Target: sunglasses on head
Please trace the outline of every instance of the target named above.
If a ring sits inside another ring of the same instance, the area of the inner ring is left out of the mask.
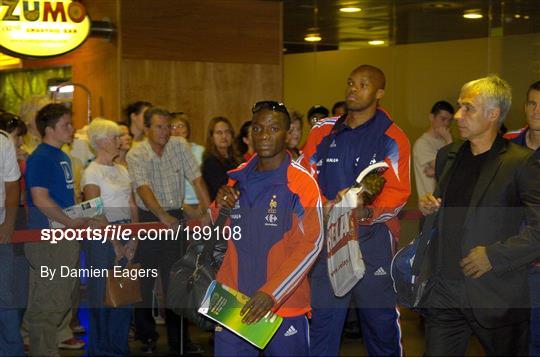
[[[273,101],[258,101],[252,108],[252,113],[256,113],[264,109],[267,109],[273,111],[285,113],[288,115],[288,113],[287,109],[284,104],[279,102]]]

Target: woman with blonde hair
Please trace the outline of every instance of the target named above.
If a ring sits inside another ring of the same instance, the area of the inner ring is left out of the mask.
[[[84,171],[82,181],[83,192],[86,200],[101,197],[103,201],[106,219],[108,224],[116,224],[132,222],[138,220],[130,179],[127,169],[123,166],[114,162],[120,151],[120,137],[122,133],[118,125],[111,120],[96,118],[90,124],[87,131],[89,141],[96,154],[96,158]],[[128,339],[132,310],[130,306],[125,306],[118,308],[105,308],[103,304],[105,293],[106,277],[91,277],[88,281],[88,290],[90,310],[90,325],[88,343],[88,352],[90,356],[122,355],[129,355]],[[87,265],[99,269],[109,269],[116,265],[123,265],[130,262],[134,257],[137,244],[137,240],[121,241],[113,240],[103,243],[99,241],[86,241]]]

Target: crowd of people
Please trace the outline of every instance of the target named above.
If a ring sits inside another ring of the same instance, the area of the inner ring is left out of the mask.
[[[14,230],[49,228],[53,222],[67,228],[97,227],[134,222],[159,222],[175,231],[190,219],[209,226],[220,208],[230,208],[229,224],[241,228],[241,239],[228,241],[227,250],[216,280],[251,297],[242,312],[244,324],[255,324],[271,310],[285,319],[264,351],[265,355],[339,356],[341,336],[350,303],[354,300],[365,346],[369,355],[404,355],[396,295],[391,271],[400,233],[399,214],[411,195],[410,172],[411,149],[407,135],[379,104],[385,93],[386,75],[373,65],[362,65],[354,69],[346,80],[345,100],[335,104],[331,111],[318,104],[309,109],[305,118],[310,133],[302,146],[303,115],[276,101],[259,101],[252,107],[252,117],[237,130],[228,118],[221,116],[209,120],[204,146],[192,141],[190,116],[141,101],[127,105],[125,121],[96,118],[75,134],[70,108],[42,97],[32,97],[23,103],[20,114],[0,112],[0,243],[9,243]],[[445,101],[435,102],[428,116],[429,129],[415,142],[412,152],[419,210],[425,215],[437,214],[428,254],[432,275],[422,298],[427,355],[464,355],[471,335],[476,335],[488,355],[540,355],[540,154],[540,80],[529,87],[525,103],[526,127],[503,134],[501,128],[513,100],[509,84],[495,75],[467,82],[460,90],[457,109]],[[105,270],[135,262],[161,273],[140,278],[142,302],[113,309],[105,305],[106,276],[88,277],[86,298],[89,306],[88,355],[95,356],[130,355],[129,337],[132,326],[144,353],[154,353],[158,337],[153,306],[157,290],[167,291],[170,267],[183,255],[188,242],[171,240],[155,241],[134,239],[127,241],[72,241],[0,244],[0,355],[58,356],[60,348],[80,349],[85,343],[74,334],[86,330],[77,319],[80,283],[76,276],[43,276],[42,266],[50,270],[86,266]],[[364,168],[381,160],[389,164],[376,189],[358,196],[353,219],[365,266],[364,277],[343,297],[335,296],[328,275],[325,226],[328,215]],[[170,353],[202,352],[191,340],[185,323],[175,312],[163,306]],[[228,330],[217,326],[214,339],[215,355],[258,355],[261,351]],[[63,210],[75,204],[101,196],[105,214],[94,218],[69,217]],[[453,138],[450,126],[455,121],[460,138]]]

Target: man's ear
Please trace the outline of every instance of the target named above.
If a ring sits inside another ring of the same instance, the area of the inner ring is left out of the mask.
[[[377,100],[378,100],[382,99],[385,93],[385,90],[383,89],[378,89],[376,95]]]
[[[53,127],[49,126],[46,126],[45,129],[45,136],[50,136],[54,130]]]
[[[488,120],[492,122],[496,122],[499,120],[501,112],[501,109],[498,107],[494,107],[496,108],[491,108],[488,112]]]

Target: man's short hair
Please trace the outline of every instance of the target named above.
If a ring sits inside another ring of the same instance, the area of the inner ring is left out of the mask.
[[[280,102],[274,101],[258,101],[252,108],[252,114],[256,114],[258,112],[262,110],[268,110],[273,112],[280,113],[282,118],[285,125],[285,129],[290,130],[291,120],[289,112],[284,104]]]
[[[437,101],[432,107],[430,113],[434,115],[434,116],[438,114],[442,111],[446,111],[450,113],[450,114],[454,114],[456,112],[455,111],[452,105],[448,102],[443,100],[444,101]]]
[[[326,107],[317,104],[317,105],[312,106],[308,111],[307,114],[307,118],[308,122],[315,114],[319,114],[326,118],[327,117],[328,117],[330,113],[328,109]]]
[[[48,127],[54,128],[58,121],[65,115],[71,115],[71,110],[62,104],[56,103],[53,103],[46,105],[37,112],[36,117],[36,127],[42,138],[45,137],[46,129]]]
[[[352,71],[352,73],[360,71],[366,71],[371,72],[374,76],[376,80],[379,87],[379,88],[376,89],[385,89],[386,80],[384,72],[379,68],[375,66],[366,64],[364,64],[359,66]]]
[[[512,99],[511,88],[507,82],[496,75],[489,75],[489,76],[468,82],[462,87],[462,91],[469,90],[477,92],[479,96],[483,99],[486,104],[486,114],[489,109],[500,108],[500,114],[498,123],[499,127],[503,124],[507,114],[508,114],[511,104]]]
[[[171,118],[170,112],[167,110],[163,108],[159,107],[149,107],[144,113],[144,126],[148,128],[151,126],[151,121],[154,115],[155,116],[161,116],[166,118],[169,119]]]
[[[346,106],[346,102],[344,101],[339,101],[335,103],[332,108],[332,115],[334,116],[336,115],[336,111],[338,108],[342,108],[346,111],[347,110]]]
[[[527,91],[526,98],[526,100],[528,100],[530,92],[534,90],[536,91],[540,91],[540,80],[535,82],[530,85]]]

